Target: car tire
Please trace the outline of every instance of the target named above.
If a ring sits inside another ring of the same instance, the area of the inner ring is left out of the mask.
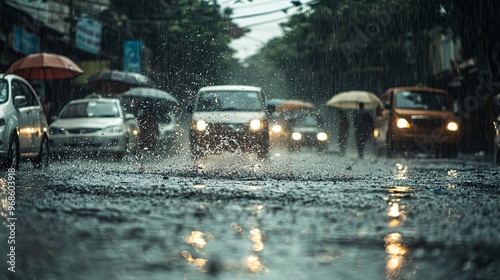
[[[395,144],[394,146],[393,140],[390,133],[388,133],[386,137],[385,150],[385,154],[386,158],[391,158],[394,156],[395,152]]]
[[[3,169],[6,170],[10,168],[19,169],[20,159],[19,142],[17,136],[13,133],[10,138],[9,143],[8,149],[7,156],[4,163],[3,164]]]
[[[495,146],[494,153],[494,157],[493,161],[495,163],[493,164],[500,165],[500,149],[499,149],[496,147]]]
[[[456,144],[449,144],[446,148],[445,153],[446,157],[451,158],[456,158],[458,154],[458,148]]]
[[[47,168],[49,165],[50,153],[49,142],[47,136],[44,136],[41,144],[38,156],[34,159],[33,163],[34,167],[38,169],[41,168]]]

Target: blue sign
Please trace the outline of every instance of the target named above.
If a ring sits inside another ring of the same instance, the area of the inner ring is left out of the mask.
[[[141,40],[134,40],[132,41],[126,41],[124,45],[124,55],[123,60],[124,62],[123,67],[123,72],[141,73],[141,58],[142,44]]]
[[[100,52],[101,38],[102,27],[101,23],[95,20],[90,19],[84,14],[82,14],[77,24],[75,42],[76,47],[81,50],[85,51],[92,54],[97,54]]]
[[[40,40],[38,36],[26,31],[18,26],[14,26],[13,31],[13,49],[18,52],[25,54],[31,54],[40,52],[39,43]]]

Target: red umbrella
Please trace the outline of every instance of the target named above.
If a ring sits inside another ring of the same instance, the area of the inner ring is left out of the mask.
[[[36,53],[23,57],[12,64],[6,72],[16,74],[28,80],[51,80],[72,78],[83,73],[83,71],[77,64],[67,57],[60,55],[48,53]]]

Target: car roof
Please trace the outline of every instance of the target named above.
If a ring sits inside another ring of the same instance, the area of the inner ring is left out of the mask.
[[[199,89],[200,93],[202,91],[242,91],[240,90],[247,91],[259,91],[263,90],[259,87],[242,85],[217,85],[215,86],[209,86],[203,87]]]
[[[102,102],[115,103],[120,102],[120,100],[116,98],[85,98],[83,99],[78,99],[70,101],[68,104],[82,103],[97,102]]]

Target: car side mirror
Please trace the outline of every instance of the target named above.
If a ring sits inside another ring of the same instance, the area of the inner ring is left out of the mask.
[[[274,104],[270,104],[266,106],[266,108],[267,112],[271,115],[272,114],[276,111],[276,106]]]
[[[125,120],[134,120],[135,118],[136,117],[132,114],[128,113],[126,113],[125,118]]]
[[[189,104],[186,109],[186,110],[188,114],[192,114],[194,112],[194,108],[192,104]]]
[[[25,96],[15,96],[14,100],[14,104],[16,108],[23,107],[27,105],[27,101]]]

